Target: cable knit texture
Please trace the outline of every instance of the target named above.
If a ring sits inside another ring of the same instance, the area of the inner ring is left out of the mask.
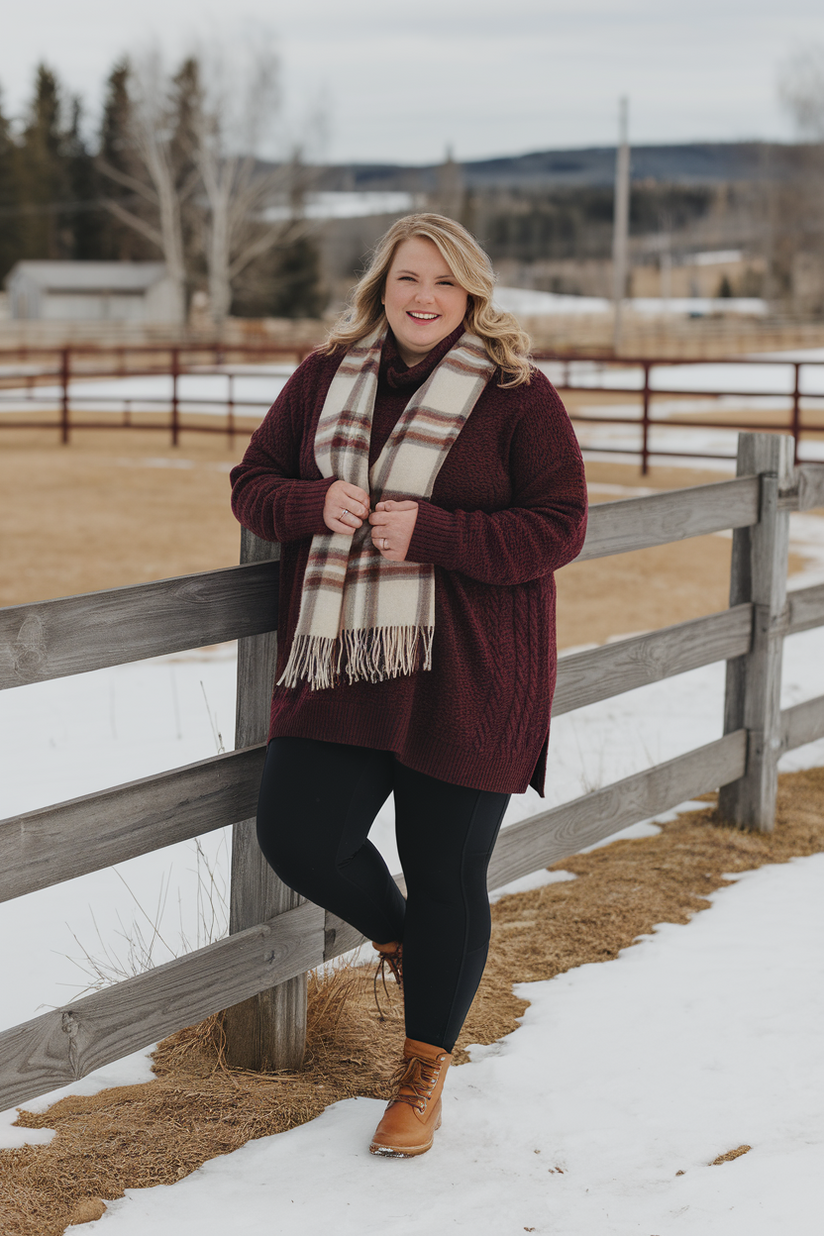
[[[274,688],[269,735],[313,738],[392,751],[409,767],[451,783],[504,793],[523,792],[530,783],[543,794],[551,702],[556,673],[554,572],[581,552],[586,525],[586,489],[580,452],[563,405],[546,377],[535,371],[529,385],[501,390],[494,374],[438,473],[430,501],[421,501],[407,558],[435,566],[435,632],[432,670],[376,683],[343,684],[324,690]],[[311,536],[324,531],[323,506],[332,479],[322,479],[314,458],[314,435],[326,393],[343,354],[327,357],[315,352],[295,372],[251,440],[243,460],[231,473],[233,510],[240,522],[260,537],[281,542],[278,675],[282,672],[295,630]],[[412,369],[403,365],[390,332],[383,354],[372,429],[371,466],[412,395],[460,335],[462,326]],[[371,494],[373,508],[382,496]]]

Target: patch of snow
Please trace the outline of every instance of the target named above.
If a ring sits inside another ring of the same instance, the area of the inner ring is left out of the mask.
[[[824,1117],[819,1099],[824,1082],[818,1030],[824,1015],[824,899],[824,854],[747,874],[711,897],[712,906],[685,925],[663,924],[612,962],[581,966],[550,981],[518,985],[515,993],[530,1002],[518,1030],[490,1048],[472,1050],[472,1063],[451,1071],[444,1093],[444,1122],[431,1152],[412,1162],[375,1161],[367,1146],[384,1104],[363,1098],[339,1102],[307,1126],[249,1143],[232,1154],[216,1158],[176,1185],[126,1191],[88,1231],[110,1236],[223,1236],[240,1224],[246,1236],[296,1231],[308,1236],[377,1236],[388,1228],[402,1236],[458,1231],[487,1236],[528,1231],[576,1236],[676,1232],[684,1236],[773,1236],[779,1232],[817,1236],[824,1196],[820,1165],[824,1144]],[[733,1161],[710,1167],[712,1159],[745,1143],[753,1149]]]
[[[551,872],[545,869],[541,869],[511,882],[495,890],[489,897],[490,904],[494,904],[505,896],[531,891],[551,884],[570,881],[577,878],[573,873],[562,871]]]

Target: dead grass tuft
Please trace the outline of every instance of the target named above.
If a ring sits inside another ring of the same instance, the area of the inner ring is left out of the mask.
[[[719,1156],[712,1160],[710,1165],[719,1165],[736,1159],[752,1149],[750,1145],[744,1144]]]
[[[105,1201],[122,1196],[125,1189],[175,1183],[214,1156],[228,1153],[253,1139],[286,1130],[313,1119],[330,1103],[357,1095],[388,1099],[388,1083],[403,1043],[402,1004],[396,996],[382,1023],[376,1017],[371,970],[339,965],[309,977],[307,1049],[302,1072],[261,1074],[226,1067],[220,1014],[164,1039],[154,1053],[155,1082],[105,1090],[93,1096],[67,1096],[42,1114],[21,1111],[17,1123],[24,1127],[58,1130],[50,1145],[0,1152],[0,1211],[3,1236],[60,1236],[69,1225],[101,1217]]]
[[[68,1226],[78,1225],[94,1221],[102,1217],[107,1208],[102,1199],[98,1198],[83,1198],[71,1210]]]
[[[90,1096],[68,1096],[42,1114],[20,1111],[19,1126],[57,1130],[51,1144],[0,1152],[0,1214],[4,1236],[60,1236],[69,1224],[86,1222],[126,1189],[172,1183],[190,1173],[208,1159],[232,1151],[251,1139],[280,1132],[312,1119],[330,1103],[356,1095],[383,1098],[403,1041],[402,1007],[392,983],[387,986],[391,1006],[382,1022],[375,1007],[371,970],[339,966],[310,979],[307,1054],[302,1072],[259,1075],[226,1067],[219,1016],[179,1032],[161,1043],[155,1053],[155,1082],[112,1089]],[[684,923],[708,904],[707,895],[730,882],[725,875],[824,850],[824,768],[782,776],[780,780],[777,827],[773,834],[750,834],[716,824],[712,805],[663,826],[659,837],[620,842],[557,864],[579,878],[502,899],[493,908],[493,941],[486,973],[458,1045],[457,1062],[467,1060],[466,1045],[493,1042],[515,1029],[527,1003],[513,995],[512,984],[548,978],[585,963],[609,960],[662,921]],[[749,1149],[741,1147],[714,1161],[725,1162]]]

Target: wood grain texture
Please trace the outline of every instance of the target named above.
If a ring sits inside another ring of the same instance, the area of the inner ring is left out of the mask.
[[[753,615],[752,606],[745,603],[732,609],[590,650],[559,657],[557,683],[552,712],[555,717],[572,710],[713,662],[745,654],[750,648]]]
[[[0,613],[0,689],[61,677],[257,634],[276,627],[278,562],[273,560],[177,578],[2,609]]]
[[[793,442],[789,436],[766,434],[740,434],[737,464],[739,475],[761,474],[761,501],[758,524],[734,531],[730,594],[730,607],[750,601],[754,606],[753,639],[749,653],[727,662],[724,726],[726,733],[745,728],[748,732],[747,772],[738,782],[724,786],[719,794],[719,815],[733,824],[758,831],[770,831],[774,824],[777,789],[777,766],[781,745],[780,696],[783,643],[789,620],[786,590],[789,553],[789,510],[779,508],[779,494],[791,488],[794,479]]]
[[[824,584],[797,590],[788,593],[788,600],[789,610],[787,634],[793,634],[824,625]]]
[[[236,1067],[268,1071],[281,1068],[300,1068],[305,1049],[307,978],[303,973],[278,986],[255,994],[240,1004],[225,1008],[226,1060]],[[257,843],[254,815],[235,824],[233,831],[230,906],[230,932],[242,931],[301,905],[302,899],[278,878],[267,863]],[[266,742],[277,655],[277,634],[274,630],[240,639],[238,649],[236,723],[236,743],[240,746]],[[280,546],[258,538],[245,528],[241,530],[241,562],[262,564],[279,555]]]
[[[757,475],[750,475],[723,482],[610,503],[599,504],[590,508],[587,534],[583,550],[576,561],[599,558],[678,541],[732,528],[745,527],[757,522],[759,506],[759,483]]]
[[[327,911],[325,921],[325,939],[324,960],[329,961],[359,946],[365,942],[365,938],[350,923]],[[395,882],[402,886],[403,880],[401,876],[395,875]]]
[[[782,711],[780,719],[782,740],[781,745],[781,752],[791,750],[824,737],[824,695],[798,704]]]
[[[229,753],[0,822],[0,902],[50,886],[246,819],[255,808],[265,749],[262,745]]]
[[[182,1027],[193,1024],[221,1009],[227,999],[239,1000],[273,984],[280,983],[319,964],[323,958],[324,914],[309,902],[269,923],[262,924],[59,1009],[0,1033],[0,1110],[50,1091],[143,1047]]]
[[[798,495],[798,510],[805,511],[824,506],[824,464],[809,463],[800,465],[796,468]]]
[[[558,861],[637,822],[648,818],[740,777],[746,767],[747,731],[740,730],[707,745],[505,829],[500,834],[489,868],[488,887],[494,889]]]

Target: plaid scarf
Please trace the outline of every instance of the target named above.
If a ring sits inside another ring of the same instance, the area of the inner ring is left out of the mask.
[[[373,682],[430,669],[434,624],[434,570],[431,565],[385,560],[371,543],[371,526],[366,522],[351,536],[329,532],[313,537],[304,578],[299,618],[287,665],[278,683],[295,688],[303,678],[315,689],[333,687],[344,669],[350,683],[365,679]],[[428,498],[443,462],[495,368],[478,337],[465,332],[409,401],[371,470],[368,465],[372,419],[385,331],[384,325],[354,345],[345,356],[330,385],[316,431],[314,455],[323,476],[346,480],[371,493],[373,509],[377,501]]]

